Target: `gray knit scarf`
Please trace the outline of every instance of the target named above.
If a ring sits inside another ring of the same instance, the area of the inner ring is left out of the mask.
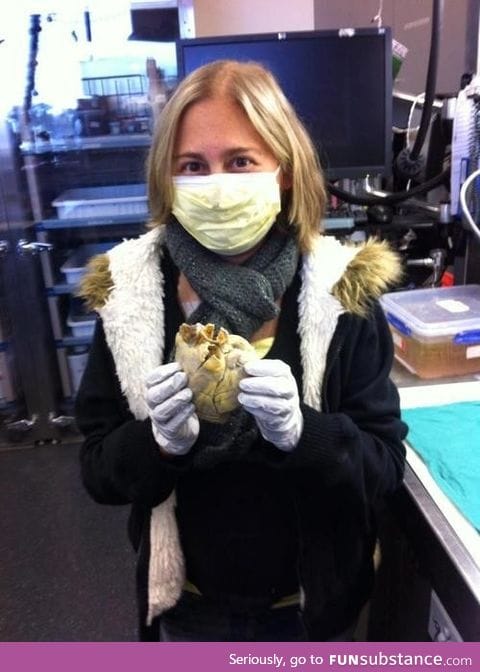
[[[166,227],[166,245],[174,263],[184,274],[192,287],[201,299],[201,303],[188,318],[189,323],[213,323],[218,327],[222,326],[232,333],[240,335],[248,339],[264,322],[278,316],[279,308],[275,301],[282,296],[292,280],[297,266],[299,253],[294,236],[282,234],[272,231],[260,249],[244,265],[235,265],[221,260],[219,256],[205,249],[172,217]]]

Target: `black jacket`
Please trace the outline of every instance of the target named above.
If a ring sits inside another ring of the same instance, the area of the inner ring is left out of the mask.
[[[299,444],[291,454],[282,453],[255,433],[254,421],[246,414],[232,425],[228,450],[220,450],[206,427],[189,455],[175,458],[162,457],[153,436],[149,420],[134,420],[121,390],[100,320],[76,404],[77,423],[86,438],[81,450],[82,479],[93,499],[104,504],[132,504],[129,528],[131,541],[138,552],[138,590],[141,639],[156,639],[155,627],[145,628],[150,510],[176,490],[178,523],[187,566],[187,578],[213,599],[230,600],[234,608],[246,608],[256,604],[267,605],[301,585],[305,595],[304,618],[311,641],[325,641],[350,625],[371,593],[373,582],[373,557],[376,535],[374,509],[380,498],[394,491],[403,480],[405,426],[400,419],[398,394],[389,377],[393,353],[390,333],[381,309],[375,302],[367,318],[342,313],[329,349],[323,387],[321,412],[303,404],[304,430]],[[297,330],[299,281],[298,274],[284,297],[275,343],[267,356],[288,362],[301,389],[302,371]],[[183,317],[176,299],[176,270],[166,256],[162,265],[165,278],[166,360]]]

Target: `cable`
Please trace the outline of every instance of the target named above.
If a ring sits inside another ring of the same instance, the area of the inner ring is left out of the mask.
[[[415,127],[415,129],[412,128],[413,115],[417,104],[424,101],[425,93],[423,92],[416,96],[413,101],[410,107],[407,124],[406,146],[409,151],[412,148],[411,137],[414,130],[418,133],[420,126]]]
[[[418,132],[419,126],[412,127],[413,114],[416,106],[424,97],[425,93],[424,92],[414,97],[412,102],[410,106],[407,124],[406,128],[399,127],[394,125],[392,128],[393,132],[399,134],[405,134],[406,138],[405,143],[409,150],[412,144],[410,140],[411,136],[413,132]]]
[[[400,202],[408,199],[416,195],[426,193],[443,182],[450,173],[450,166],[440,174],[431,178],[426,182],[406,191],[398,192],[389,194],[384,197],[366,196],[358,196],[345,191],[337,187],[330,183],[327,184],[328,191],[333,195],[348,203],[367,206],[382,204],[391,204]]]
[[[428,131],[435,94],[438,65],[439,47],[443,14],[443,0],[433,0],[431,41],[427,74],[425,97],[420,125],[413,147],[410,153],[410,157],[413,161],[418,157],[423,146]]]
[[[378,9],[376,15],[371,19],[371,23],[375,22],[376,20],[377,24],[377,28],[381,28],[383,23],[383,0],[380,0]]]
[[[412,178],[418,175],[424,167],[424,159],[420,154],[429,129],[435,94],[439,52],[443,12],[443,0],[433,0],[432,17],[432,25],[428,66],[424,101],[419,129],[412,148],[406,147],[398,153],[396,160],[396,168],[401,177]]]
[[[475,236],[480,240],[480,230],[474,220],[471,214],[466,201],[466,195],[469,188],[472,183],[480,174],[480,169],[477,169],[465,180],[461,188],[460,193],[460,204],[464,215],[466,220]]]

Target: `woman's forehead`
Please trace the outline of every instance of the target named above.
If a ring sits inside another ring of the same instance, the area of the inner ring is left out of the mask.
[[[245,112],[237,102],[225,96],[216,96],[192,103],[184,113],[178,127],[176,141],[176,154],[186,151],[202,151],[201,147],[222,146],[226,144],[231,147],[255,147],[264,150],[268,148],[264,140],[255,128]]]

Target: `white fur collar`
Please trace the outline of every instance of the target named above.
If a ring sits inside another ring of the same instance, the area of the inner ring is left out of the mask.
[[[299,322],[298,329],[301,339],[300,349],[303,372],[303,400],[315,409],[320,410],[323,378],[325,370],[328,349],[340,315],[344,310],[340,303],[331,293],[333,287],[344,273],[346,268],[356,253],[356,248],[343,246],[334,238],[320,237],[311,254],[304,258],[302,269],[302,283],[299,298]]]
[[[161,242],[163,238],[163,229],[155,229],[138,238],[125,241],[108,252],[113,288],[104,307],[99,310],[104,325],[107,342],[113,355],[122,390],[128,401],[130,409],[137,419],[144,419],[148,417],[148,410],[145,400],[146,387],[145,382],[146,376],[156,367],[162,363],[164,343],[164,282],[160,268]]]

